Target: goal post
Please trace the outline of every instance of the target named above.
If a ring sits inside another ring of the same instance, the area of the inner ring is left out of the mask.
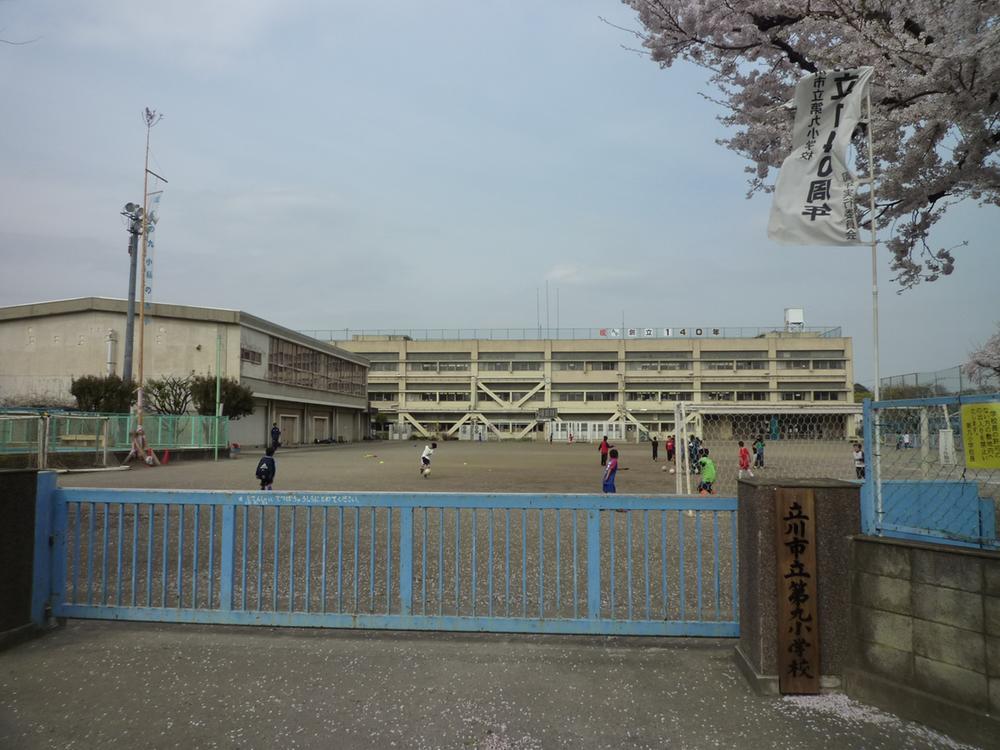
[[[677,445],[677,467],[676,492],[689,495],[698,486],[698,458],[691,445],[695,437],[697,450],[706,449],[717,468],[716,493],[735,494],[739,474],[739,441],[751,452],[751,472],[772,478],[826,478],[857,480],[851,445],[862,440],[862,405],[850,403],[817,404],[773,403],[746,405],[726,403],[682,402],[675,406],[675,437]]]

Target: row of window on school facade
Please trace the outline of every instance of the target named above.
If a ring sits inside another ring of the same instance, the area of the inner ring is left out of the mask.
[[[616,371],[621,370],[637,372],[692,371],[696,365],[707,371],[799,370],[814,371],[837,371],[847,369],[843,350],[826,350],[817,352],[801,351],[778,351],[775,359],[769,359],[767,351],[703,352],[699,358],[694,358],[690,352],[626,352],[624,362],[614,353],[554,352],[550,361],[540,352],[481,352],[474,364],[469,353],[411,353],[405,363],[406,371],[412,373],[470,372],[476,364],[479,371],[498,372],[541,372],[549,363],[554,371],[577,372]],[[373,373],[399,373],[401,364],[397,353],[367,353]]]
[[[714,390],[654,391],[650,390],[626,391],[625,402],[689,402],[693,401],[712,402],[798,402],[802,401],[847,402],[848,394],[846,390]],[[618,402],[619,392],[612,390],[554,390],[551,395],[552,401],[563,402]],[[471,391],[444,390],[436,391],[413,389],[403,392],[407,400],[421,402],[471,402]],[[373,402],[399,402],[400,391],[371,390],[368,399]],[[528,391],[509,391],[489,388],[497,397],[509,402],[516,402],[528,395]],[[532,395],[526,403],[540,403],[545,401],[545,395],[540,392]],[[495,402],[487,394],[478,394],[479,401],[489,404]]]
[[[367,368],[354,362],[279,338],[270,336],[266,361],[268,381],[288,385],[353,396],[364,397],[367,389]],[[265,353],[248,346],[241,346],[241,360],[254,365],[262,365],[265,361]]]

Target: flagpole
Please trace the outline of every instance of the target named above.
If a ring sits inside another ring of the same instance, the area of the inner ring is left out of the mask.
[[[873,152],[873,112],[871,100],[871,85],[870,81],[866,93],[867,123],[867,142],[869,169],[869,192],[870,214],[872,281],[873,342],[874,360],[874,401],[878,402],[881,396],[880,383],[879,330],[878,305],[876,201],[875,196],[875,168]],[[871,434],[873,450],[873,488],[876,531],[880,530],[884,516],[881,480],[881,433],[879,416],[877,410],[872,410]]]
[[[139,346],[137,376],[137,420],[138,426],[142,426],[144,409],[144,393],[143,388],[144,376],[145,307],[146,291],[148,282],[146,265],[148,248],[148,234],[150,225],[148,179],[151,174],[161,181],[166,182],[163,178],[149,170],[149,149],[151,128],[162,119],[162,114],[145,107],[144,118],[147,127],[144,168],[141,264],[140,301],[139,310],[140,317],[139,324]]]
[[[871,99],[871,84],[869,83],[866,96],[867,114],[867,140],[869,171],[870,225],[871,235],[872,292],[873,330],[874,364],[875,379],[873,392],[876,401],[880,400],[880,367],[879,344],[878,292],[877,277],[877,243],[875,185],[875,171],[873,153],[873,113]]]
[[[146,114],[147,127],[144,170],[142,233],[141,268],[140,296],[139,349],[137,376],[137,424],[142,427],[143,419],[144,346],[145,328],[145,291],[147,283],[146,268],[148,232],[148,180],[149,172],[148,167],[150,132],[152,126],[148,108]]]

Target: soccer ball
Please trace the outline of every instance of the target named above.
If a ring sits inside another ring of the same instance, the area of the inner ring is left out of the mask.
[[[148,455],[145,459],[145,463],[150,466],[154,465],[154,460],[152,456]]]
[[[665,465],[661,467],[661,471],[666,472],[668,469],[669,468]]]
[[[674,474],[675,473],[675,469],[671,468],[669,472],[670,474]]]
[[[424,468],[423,471],[424,478],[425,478],[429,477],[431,470],[430,468]]]

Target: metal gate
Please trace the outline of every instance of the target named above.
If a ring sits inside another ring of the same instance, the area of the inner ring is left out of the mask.
[[[39,538],[50,537],[50,557],[36,573],[36,596],[47,588],[50,612],[57,617],[203,623],[427,630],[653,635],[738,636],[736,500],[731,498],[509,494],[257,493],[206,491],[161,491],[55,488],[53,475],[40,475],[40,495],[47,494],[50,517],[39,513]]]

